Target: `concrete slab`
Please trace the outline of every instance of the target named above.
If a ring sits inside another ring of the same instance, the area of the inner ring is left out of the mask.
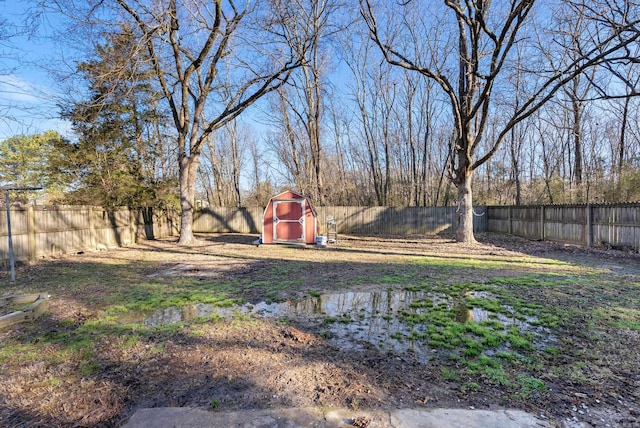
[[[227,427],[250,428],[337,428],[350,427],[373,428],[525,428],[551,428],[549,424],[531,414],[517,410],[499,410],[495,411],[455,409],[403,409],[391,411],[356,411],[341,409],[324,412],[320,409],[309,408],[251,410],[235,412],[222,412],[193,408],[153,408],[138,410],[124,426],[126,428],[172,428]]]
[[[458,428],[462,427],[475,428],[536,428],[551,427],[547,423],[526,412],[518,410],[500,410],[496,411],[482,410],[448,409],[435,409],[431,410],[413,409],[404,409],[391,412],[391,426],[395,428]]]
[[[235,412],[224,412],[210,411],[193,408],[153,408],[149,409],[139,409],[123,427],[130,428],[189,428],[204,427],[281,428],[314,427],[325,427],[322,416],[314,411],[306,409],[251,410]]]

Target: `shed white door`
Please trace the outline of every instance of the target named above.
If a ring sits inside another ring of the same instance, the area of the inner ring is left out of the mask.
[[[274,241],[304,241],[305,221],[305,200],[286,200],[282,201],[274,201],[273,206],[273,231]]]

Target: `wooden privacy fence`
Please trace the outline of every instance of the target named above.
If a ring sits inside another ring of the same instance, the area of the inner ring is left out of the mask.
[[[60,254],[122,246],[135,242],[140,237],[162,237],[177,234],[179,224],[174,213],[162,213],[156,214],[150,209],[133,210],[126,208],[107,210],[100,207],[82,206],[27,206],[25,207],[12,207],[10,211],[13,247],[15,259],[20,261],[33,260]],[[6,210],[0,213],[0,262],[6,262],[9,258]]]
[[[179,233],[179,213],[172,211],[155,211],[151,209],[134,209],[123,208],[108,210],[99,207],[79,206],[28,206],[11,208],[11,218],[14,253],[16,260],[23,261],[56,255],[109,247],[122,246],[142,238],[148,239],[175,236]],[[593,245],[640,250],[640,203],[606,205],[602,204],[549,206],[503,206],[475,207],[474,230],[507,233],[531,239],[555,241],[589,246]],[[326,218],[332,215],[337,223],[339,233],[372,235],[379,234],[393,235],[453,233],[456,225],[456,207],[361,207],[329,206],[316,208],[320,234],[326,234]],[[262,233],[263,208],[222,208],[205,209],[195,213],[193,229],[195,233]],[[4,210],[0,214],[0,262],[8,261],[7,219]]]
[[[454,232],[456,224],[456,207],[367,207],[328,206],[324,207],[315,207],[320,233],[325,234],[327,216],[332,216],[337,223],[339,233],[372,235],[377,234],[401,235],[410,234],[432,234]],[[197,212],[194,217],[193,231],[197,233],[262,233],[262,221],[264,210],[260,208],[227,208],[215,207]],[[474,231],[486,231],[486,224],[485,207],[475,207]]]
[[[15,259],[21,261],[31,260],[61,254],[127,245],[141,238],[151,239],[177,235],[179,231],[179,214],[174,211],[154,211],[150,209],[135,210],[126,208],[107,210],[100,207],[80,206],[29,206],[20,208],[14,206],[11,210],[12,237]],[[318,207],[316,209],[320,233],[324,235],[327,216],[333,216],[337,223],[339,233],[368,234],[429,234],[454,232],[456,221],[456,207]],[[251,233],[258,234],[262,232],[263,208],[230,208],[220,207],[195,212],[193,230],[197,233]],[[8,261],[8,249],[6,212],[1,212],[0,217],[0,262]],[[486,218],[483,207],[476,207],[474,227],[476,231],[486,230]]]
[[[593,204],[571,205],[535,206],[487,206],[488,231],[506,233],[537,240],[544,240],[588,246],[604,246],[620,249],[629,249],[640,253],[640,203],[627,203],[623,204]]]

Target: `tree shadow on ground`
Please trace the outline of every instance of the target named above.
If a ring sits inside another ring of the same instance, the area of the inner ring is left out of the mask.
[[[483,281],[503,271],[406,263],[404,254],[416,256],[420,254],[403,250],[399,253],[372,248],[351,248],[333,251],[247,246],[251,236],[208,236],[202,247],[159,246],[151,241],[139,247],[163,257],[131,259],[127,249],[50,262],[26,269],[18,283],[8,290],[48,291],[59,302],[41,322],[17,327],[0,337],[13,350],[10,362],[0,352],[0,365],[13,369],[0,376],[0,422],[9,426],[20,424],[60,426],[88,425],[118,426],[141,407],[190,406],[224,410],[302,406],[370,407],[444,405],[462,406],[503,402],[507,387],[478,378],[454,380],[443,378],[443,366],[421,364],[415,355],[382,351],[372,346],[356,351],[333,346],[312,326],[306,327],[291,320],[262,320],[239,316],[153,328],[138,324],[121,324],[99,312],[107,307],[123,306],[132,301],[164,301],[177,296],[185,300],[222,293],[252,302],[290,298],[329,290],[346,291],[366,287],[398,287],[444,281]],[[219,277],[183,276],[149,277],[165,265],[187,262],[193,258],[216,262],[212,268],[230,265]],[[595,286],[587,290],[553,289],[567,307],[585,303],[585,319],[610,305],[608,300],[595,298],[603,289]],[[508,403],[527,408],[544,408],[557,397],[545,394],[526,403],[512,401]],[[566,384],[558,377],[556,394],[563,393],[563,387],[582,394],[592,393],[590,385]],[[574,352],[576,361],[584,355],[575,352],[575,342],[568,343],[566,362],[561,368],[572,369]],[[617,378],[630,368],[628,361],[639,361],[631,355],[625,366],[607,368]],[[460,390],[467,381],[480,385],[479,391]],[[215,250],[219,244],[227,244],[233,250],[224,254]],[[577,326],[571,337],[576,338],[584,326]],[[629,390],[630,382],[616,385]],[[311,254],[319,258],[310,260],[302,257]],[[214,242],[210,253],[202,253]],[[231,264],[242,259],[248,263]],[[538,293],[540,286],[529,292]]]
[[[31,386],[19,399],[15,395],[20,389],[2,387],[2,421],[9,426],[20,424],[42,424],[48,426],[118,426],[128,419],[137,408],[190,406],[228,411],[279,407],[338,406],[376,407],[397,404],[399,399],[411,400],[411,393],[406,391],[391,397],[396,381],[428,392],[435,379],[430,376],[418,376],[407,369],[409,357],[392,359],[374,350],[357,354],[332,348],[322,339],[291,326],[260,320],[246,321],[229,319],[155,329],[113,324],[97,324],[94,319],[79,319],[76,323],[49,315],[39,325],[26,327],[11,341],[19,346],[36,345],[70,357],[65,361],[50,361],[46,356],[32,357],[33,361],[15,365],[16,373],[6,375],[2,383],[19,381]],[[46,396],[47,403],[55,404],[56,411],[37,403]]]

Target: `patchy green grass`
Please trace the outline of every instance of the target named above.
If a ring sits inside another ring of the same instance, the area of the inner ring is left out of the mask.
[[[375,314],[380,320],[399,329],[389,334],[389,341],[418,344],[429,352],[426,358],[434,373],[465,397],[497,390],[511,402],[531,402],[542,408],[553,401],[547,383],[585,389],[590,394],[606,394],[629,386],[621,383],[625,373],[640,373],[640,363],[632,341],[640,330],[640,282],[635,275],[615,275],[596,267],[554,259],[525,256],[481,254],[440,254],[427,244],[414,251],[410,248],[396,252],[358,247],[357,243],[345,248],[321,251],[273,246],[266,248],[238,245],[185,249],[173,246],[158,251],[126,250],[47,262],[19,272],[17,283],[4,285],[3,293],[48,292],[53,296],[51,314],[40,324],[25,325],[4,340],[0,350],[0,369],[7,371],[23,369],[28,380],[31,375],[25,367],[72,365],[68,376],[54,374],[41,383],[49,388],[78,388],[79,379],[108,379],[113,370],[134,370],[139,352],[162,355],[171,344],[185,342],[222,352],[233,343],[233,337],[210,343],[211,329],[222,321],[218,315],[161,326],[149,327],[130,316],[171,307],[184,308],[201,302],[224,308],[247,302],[294,302],[308,298],[321,300],[325,294],[362,290],[385,290],[390,294],[412,293],[412,301],[400,310]],[[332,315],[318,314],[317,325],[307,332],[322,342],[330,361],[338,357],[331,351],[332,327],[354,328],[370,319],[366,312]],[[256,317],[237,311],[224,322],[229,331],[241,331],[251,346],[264,352],[281,348],[284,339],[258,344],[244,329],[262,328]],[[213,274],[199,276],[159,274],[179,262],[197,259]],[[299,327],[295,319],[284,317],[273,324],[276,331]],[[206,405],[215,410],[227,403],[216,392]],[[377,378],[381,365],[362,374],[365,383]],[[116,352],[131,358],[125,362],[110,359],[106,352]],[[241,269],[228,269],[227,262],[247,260]],[[349,397],[349,403],[362,403],[362,398]],[[229,354],[244,359],[243,351]]]

